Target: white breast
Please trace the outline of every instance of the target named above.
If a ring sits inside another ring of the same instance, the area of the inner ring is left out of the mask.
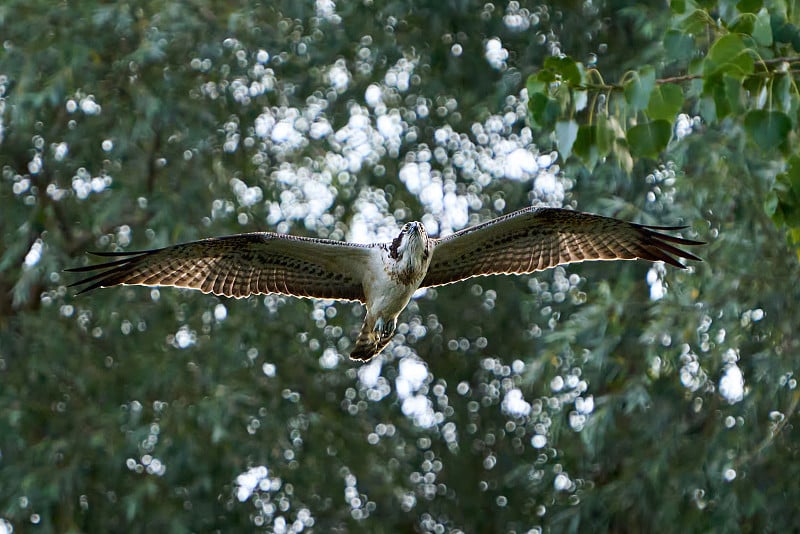
[[[370,256],[364,278],[364,286],[368,314],[372,316],[393,317],[400,313],[405,307],[421,282],[424,274],[410,284],[400,283],[396,277],[391,276],[390,272],[393,261],[386,250],[376,247]]]

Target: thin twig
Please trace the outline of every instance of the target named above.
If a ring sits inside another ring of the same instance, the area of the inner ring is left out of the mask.
[[[771,429],[760,443],[750,452],[739,458],[736,464],[737,467],[748,462],[753,458],[759,455],[774,442],[784,429],[800,403],[800,391],[796,391],[793,395],[789,405],[781,420]]]

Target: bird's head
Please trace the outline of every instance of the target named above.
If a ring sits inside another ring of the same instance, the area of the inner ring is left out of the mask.
[[[392,242],[389,248],[389,252],[391,257],[396,260],[398,268],[405,270],[410,270],[424,272],[429,264],[433,246],[433,242],[429,238],[422,222],[411,222],[405,224],[398,235]]]

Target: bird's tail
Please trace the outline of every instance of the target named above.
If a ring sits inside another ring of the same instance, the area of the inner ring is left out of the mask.
[[[368,361],[378,354],[388,344],[392,337],[393,333],[385,335],[379,330],[375,331],[375,319],[371,319],[366,317],[356,342],[353,350],[350,354],[351,359],[365,362]]]

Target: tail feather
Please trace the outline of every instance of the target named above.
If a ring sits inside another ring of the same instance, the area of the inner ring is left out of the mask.
[[[351,359],[365,362],[370,360],[384,349],[392,338],[393,334],[382,336],[381,331],[374,331],[375,320],[370,320],[368,316],[364,322],[354,348],[350,355]]]

